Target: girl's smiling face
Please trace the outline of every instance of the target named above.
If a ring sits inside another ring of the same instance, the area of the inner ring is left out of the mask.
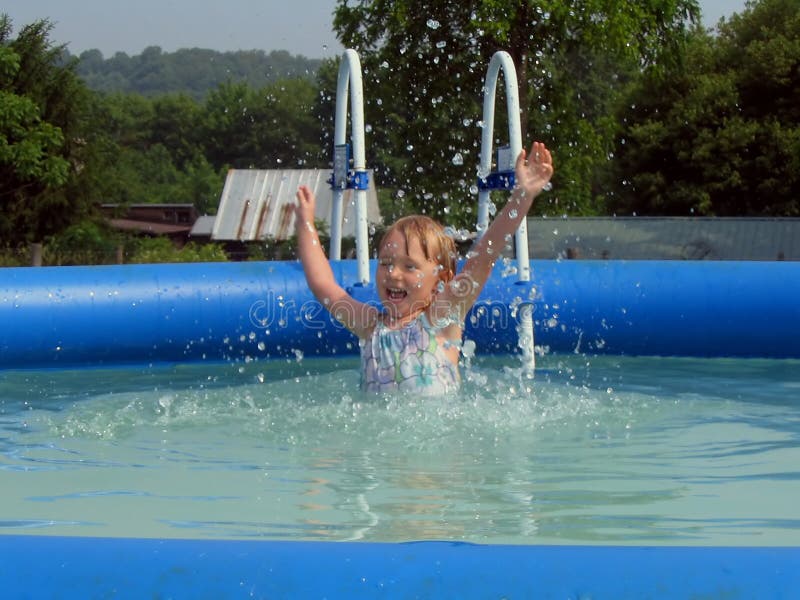
[[[394,230],[386,236],[379,252],[376,279],[379,297],[392,319],[414,318],[429,306],[436,292],[440,277],[441,266],[435,261],[426,257],[420,241],[414,237],[408,240],[400,231]]]

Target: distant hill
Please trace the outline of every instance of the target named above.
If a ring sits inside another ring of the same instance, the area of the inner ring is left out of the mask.
[[[145,95],[155,95],[183,92],[201,101],[208,91],[227,81],[244,81],[256,89],[283,78],[305,78],[314,79],[322,61],[291,54],[285,51],[273,51],[268,54],[260,50],[225,52],[196,48],[165,52],[158,46],[147,47],[140,55],[130,56],[120,51],[110,58],[104,58],[100,50],[88,50],[80,54],[77,73],[91,89],[102,92],[133,92]]]

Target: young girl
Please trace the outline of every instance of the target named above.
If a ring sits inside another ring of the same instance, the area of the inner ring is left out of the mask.
[[[307,186],[299,186],[295,211],[299,255],[310,290],[332,315],[359,338],[362,369],[362,389],[378,392],[404,390],[425,394],[442,394],[459,387],[458,361],[465,316],[476,301],[496,262],[531,206],[534,199],[548,183],[553,173],[552,156],[543,143],[535,142],[527,155],[524,149],[517,158],[515,166],[515,187],[508,202],[473,246],[460,273],[455,273],[455,245],[439,224],[425,216],[404,217],[391,226],[379,244],[375,285],[384,310],[355,300],[336,282],[313,225],[315,205],[314,195]]]

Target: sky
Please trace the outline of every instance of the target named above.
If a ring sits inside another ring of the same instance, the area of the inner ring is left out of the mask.
[[[340,55],[344,50],[332,32],[332,16],[336,0],[43,0],[10,0],[0,11],[9,15],[14,27],[14,35],[20,27],[45,17],[55,24],[50,40],[57,44],[65,44],[73,55],[91,49],[99,49],[107,59],[119,51],[135,56],[149,46],[158,46],[166,52],[195,47],[223,51],[248,50],[282,50],[312,58],[330,58]],[[711,27],[723,16],[728,16],[743,9],[746,0],[699,0],[705,25]]]

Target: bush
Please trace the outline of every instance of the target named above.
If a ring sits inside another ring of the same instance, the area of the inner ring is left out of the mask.
[[[21,248],[4,247],[0,249],[0,267],[13,267],[30,266],[30,253]]]
[[[226,262],[228,258],[223,248],[217,244],[210,244],[200,245],[190,241],[182,248],[178,249],[168,238],[162,237],[140,238],[134,241],[132,252],[126,261],[132,263],[164,263],[187,262]]]
[[[84,221],[72,226],[48,239],[43,248],[43,264],[50,266],[105,264],[110,264],[116,262],[116,250],[122,240],[119,234],[91,221]]]

